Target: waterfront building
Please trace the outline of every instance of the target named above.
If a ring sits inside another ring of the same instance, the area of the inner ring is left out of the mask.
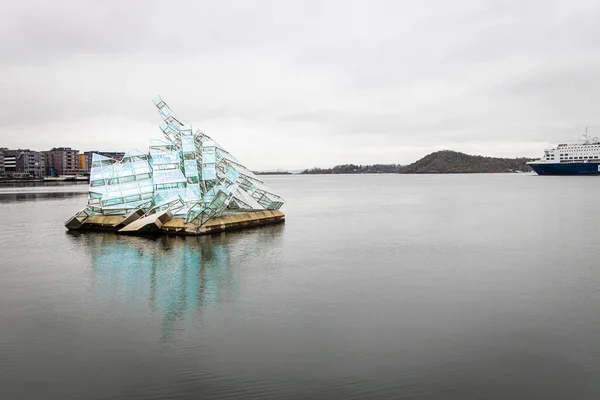
[[[11,150],[7,148],[2,148],[0,151],[2,151],[4,156],[4,171],[6,177],[11,177],[17,172],[16,165],[16,161],[19,150]]]
[[[85,154],[80,154],[82,153],[78,154],[78,164],[80,173],[89,173],[90,168],[88,163],[86,166]]]
[[[42,152],[27,149],[19,151],[16,157],[16,172],[23,174],[27,174],[32,177],[42,178],[45,174],[45,158]]]
[[[0,148],[0,176],[25,178],[26,177],[36,177],[40,178],[44,176],[45,172],[45,158],[43,152],[35,151],[28,149],[16,149]]]
[[[59,147],[57,148],[53,148],[49,151],[44,151],[45,159],[46,176],[78,175],[79,171],[79,151],[71,149],[70,147]]]

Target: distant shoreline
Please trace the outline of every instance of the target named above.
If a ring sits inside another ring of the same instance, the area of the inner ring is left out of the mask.
[[[427,174],[468,173],[509,173],[530,172],[533,170],[526,164],[533,159],[525,158],[502,158],[488,157],[473,155],[447,150],[432,153],[424,157],[409,165],[391,164],[358,165],[352,164],[338,165],[332,168],[315,168],[303,170],[302,174],[361,174],[370,173]]]
[[[291,175],[294,174],[288,171],[269,171],[261,172],[255,171],[257,172],[252,172],[256,175]]]
[[[252,171],[257,176],[267,175],[333,175],[338,174],[342,175],[359,174],[454,174],[459,173],[463,174],[492,173],[520,173],[533,171],[526,163],[534,159],[526,158],[498,158],[473,155],[447,150],[443,150],[428,155],[409,165],[391,164],[382,164],[364,165],[348,164],[338,165],[332,168],[314,168],[302,170],[295,170],[294,172],[278,170],[274,171]],[[8,184],[33,183],[54,183],[58,181],[65,181],[58,179],[49,181],[39,178],[30,178],[28,179],[0,179],[0,186]],[[73,182],[69,178],[66,182]]]
[[[466,171],[460,172],[456,171],[444,172],[419,172],[415,173],[409,172],[358,172],[355,173],[351,172],[339,172],[333,173],[329,172],[317,173],[309,172],[311,173],[307,173],[291,174],[294,175],[450,175],[463,174],[467,175],[488,174],[513,174],[530,173],[534,171],[522,171],[518,170],[516,171],[472,171],[470,172]]]

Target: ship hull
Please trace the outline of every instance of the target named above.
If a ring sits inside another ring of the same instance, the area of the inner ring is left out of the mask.
[[[584,163],[527,163],[538,175],[600,175],[600,162],[588,162]]]

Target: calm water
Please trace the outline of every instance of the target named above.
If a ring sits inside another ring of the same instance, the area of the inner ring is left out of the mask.
[[[266,176],[267,183],[286,198],[286,225],[199,238],[138,238],[96,233],[70,234],[62,227],[65,220],[85,205],[85,185],[0,189],[0,399],[145,399],[210,398],[469,399],[598,399],[600,394],[600,179],[592,177],[539,177],[527,174],[424,176],[381,175],[359,176]]]

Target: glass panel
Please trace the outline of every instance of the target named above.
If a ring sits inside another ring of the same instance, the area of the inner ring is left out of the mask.
[[[104,201],[103,204],[103,206],[107,206],[119,204],[123,203],[123,198],[119,197],[120,198],[116,198]]]
[[[210,151],[205,151],[202,156],[202,162],[205,164],[215,163],[215,156],[214,149]]]
[[[133,195],[125,197],[125,202],[129,202],[141,200],[141,196],[139,195]]]
[[[215,170],[214,165],[210,167],[208,166],[202,168],[202,180],[206,181],[207,180],[212,180],[216,179],[216,174]]]
[[[228,173],[227,175],[227,179],[231,182],[236,182],[239,176],[239,172],[236,170],[232,168]]]
[[[184,153],[189,152],[194,152],[195,150],[194,138],[190,135],[183,135],[181,139],[182,139],[182,150]]]
[[[120,178],[120,182],[123,183],[130,182],[135,180],[135,176],[131,175],[133,176],[128,176]]]

